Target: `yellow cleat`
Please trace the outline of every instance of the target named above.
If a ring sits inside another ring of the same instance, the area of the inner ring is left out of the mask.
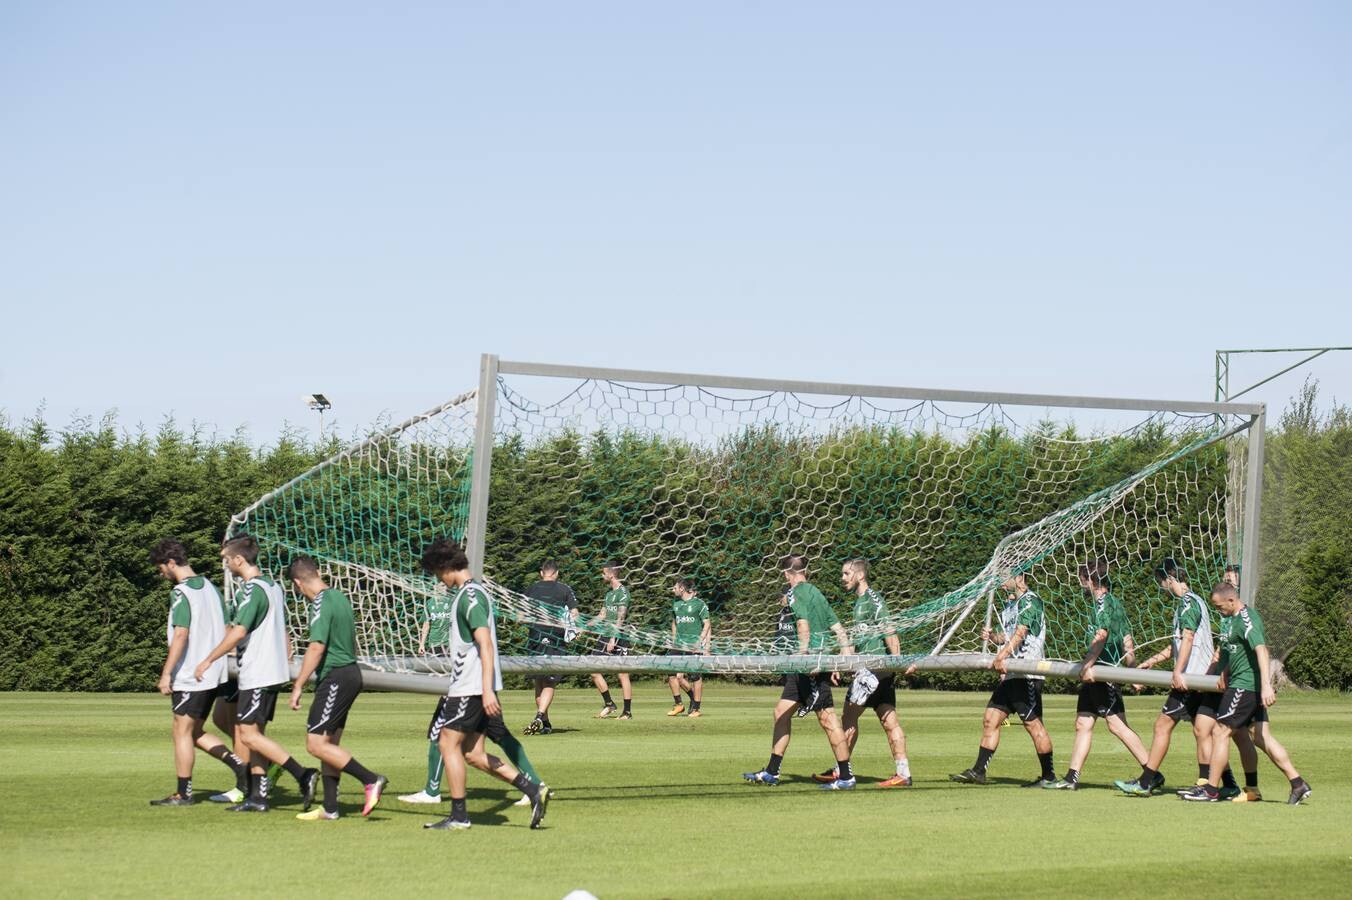
[[[1242,792],[1230,801],[1236,803],[1255,802],[1261,802],[1262,798],[1261,794],[1258,788],[1249,788],[1245,787]]]
[[[685,713],[685,707],[681,704],[675,704],[672,708],[666,715],[669,717],[679,716]]]
[[[328,813],[321,807],[317,807],[307,812],[303,812],[296,815],[297,820],[308,821],[337,820],[340,816],[338,812]]]
[[[702,716],[701,710],[696,709],[691,711],[688,715],[689,718],[698,718]]]

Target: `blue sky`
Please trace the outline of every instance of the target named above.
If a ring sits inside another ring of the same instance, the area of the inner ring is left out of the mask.
[[[9,2],[0,7],[0,289],[3,306],[0,409],[19,420],[44,404],[51,423],[116,410],[123,426],[157,425],[166,414],[270,442],[287,422],[313,427],[300,395],[324,390],[344,432],[416,411],[473,385],[481,351],[516,359],[921,386],[1209,399],[1214,348],[1352,343],[1352,13],[1347,3],[1087,4],[720,3],[234,4]],[[1328,389],[1352,400],[1352,352],[1316,369]],[[1290,377],[1257,397],[1280,404],[1298,385]],[[1234,376],[1260,378],[1267,362],[1248,361]]]

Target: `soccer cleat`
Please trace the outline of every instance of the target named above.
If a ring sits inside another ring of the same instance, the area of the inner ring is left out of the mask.
[[[757,772],[743,773],[743,777],[747,782],[769,786],[777,786],[780,782],[780,777],[763,769]]]
[[[950,775],[950,780],[956,782],[963,783],[978,784],[983,785],[987,783],[987,778],[985,772],[974,768],[970,768],[960,773]]]
[[[1176,792],[1177,796],[1182,797],[1186,794],[1191,793],[1195,788],[1205,786],[1209,781],[1205,778],[1200,778],[1195,781],[1193,786],[1177,789]]]
[[[388,784],[388,779],[382,775],[378,775],[376,781],[364,787],[365,801],[362,812],[362,816],[369,816],[370,812],[375,809],[380,800],[383,789]]]
[[[542,733],[543,729],[543,722],[538,716],[525,726],[522,732],[527,735],[533,735]]]
[[[684,714],[686,710],[683,704],[678,703],[673,706],[666,715],[670,717],[678,716]]]
[[[847,779],[838,778],[828,783],[820,785],[819,790],[829,791],[850,790],[856,786],[856,779],[852,777]]]
[[[268,796],[271,795],[272,790],[276,788],[278,780],[281,774],[284,770],[282,766],[276,763],[271,763],[266,772],[266,777],[269,788]]]
[[[692,709],[687,715],[687,717],[692,718],[698,718],[702,717],[702,711],[699,709]]]
[[[1148,789],[1140,784],[1139,779],[1121,780],[1114,781],[1114,786],[1128,796],[1149,797],[1152,792]]]
[[[1068,790],[1073,791],[1078,790],[1078,782],[1074,782],[1063,779],[1056,779],[1052,781],[1047,781],[1043,783],[1043,789],[1060,790]]]
[[[528,795],[522,794],[518,800],[511,805],[521,807],[531,806],[531,801]]]
[[[245,794],[237,788],[233,788],[228,791],[211,795],[209,798],[211,802],[219,803],[240,804],[245,798]]]
[[[246,799],[240,803],[226,807],[226,811],[237,812],[260,812],[265,813],[269,811],[269,807],[267,803],[250,799]]]
[[[415,793],[399,795],[398,799],[402,802],[414,804],[437,804],[443,801],[440,794],[434,795],[429,794],[426,790],[421,790]]]
[[[296,814],[295,818],[302,821],[319,821],[336,820],[340,818],[340,814],[337,811],[330,813],[321,807],[311,810]]]
[[[430,823],[423,824],[424,829],[433,830],[463,830],[468,829],[473,825],[468,818],[458,819],[453,816],[447,816],[446,818]]]
[[[1232,801],[1243,794],[1242,789],[1237,786],[1222,786],[1218,792],[1218,798],[1222,801]]]
[[[189,806],[194,804],[194,800],[190,796],[186,797],[177,793],[175,793],[160,799],[149,801],[150,806]]]
[[[531,817],[529,827],[533,829],[538,829],[545,815],[549,799],[549,792],[547,786],[541,785],[533,798],[529,798],[531,809]]]
[[[538,734],[547,735],[552,734],[553,730],[549,723],[544,724]]]
[[[1019,786],[1022,788],[1045,788],[1055,781],[1055,778],[1047,779],[1040,777]]]
[[[1186,793],[1180,796],[1183,801],[1197,802],[1219,802],[1219,797],[1217,793],[1212,793],[1202,786],[1196,786]]]
[[[316,788],[319,783],[320,773],[318,769],[308,768],[303,771],[300,785],[302,794],[303,810],[308,812],[313,804]]]
[[[819,773],[813,773],[812,778],[819,783],[828,783],[837,780],[838,776],[838,770],[834,767]]]
[[[1299,805],[1307,798],[1312,795],[1312,788],[1306,783],[1302,782],[1299,786],[1293,788],[1288,799],[1288,805]]]
[[[633,716],[630,711],[623,711],[618,717],[619,720],[632,720]]]
[[[606,718],[610,716],[618,710],[618,707],[612,703],[604,706],[599,712],[595,714],[595,718]]]
[[[1239,803],[1252,802],[1262,802],[1262,797],[1258,788],[1254,787],[1251,788],[1245,787],[1238,795],[1231,798],[1231,802]]]
[[[881,788],[908,787],[912,785],[912,778],[894,774],[893,776],[883,781],[879,782],[877,786]]]
[[[1162,793],[1166,782],[1166,780],[1162,773],[1157,773],[1149,791],[1152,795]]]

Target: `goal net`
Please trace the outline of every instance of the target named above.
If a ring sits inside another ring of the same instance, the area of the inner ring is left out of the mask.
[[[777,561],[790,552],[808,557],[810,580],[823,590],[853,638],[852,601],[839,583],[842,562],[867,559],[871,585],[888,600],[888,621],[868,629],[896,633],[902,654],[875,667],[948,660],[953,669],[984,664],[982,631],[1004,598],[1000,586],[1011,574],[1024,574],[1046,605],[1048,658],[1076,661],[1087,647],[1091,606],[1076,574],[1087,562],[1106,569],[1145,656],[1170,638],[1173,603],[1154,583],[1152,570],[1166,555],[1180,562],[1200,590],[1242,555],[1246,433],[1256,417],[1238,404],[1159,404],[797,384],[577,370],[504,363],[489,384],[491,397],[474,391],[357,444],[268,495],[234,518],[230,533],[253,533],[264,551],[260,565],[276,576],[295,554],[314,555],[330,582],[354,598],[362,663],[377,670],[439,674],[449,661],[416,652],[425,607],[442,588],[417,567],[422,548],[436,536],[464,537],[483,554],[483,579],[496,601],[505,671],[698,670],[755,673],[857,666],[860,660],[804,658],[775,639],[784,581]],[[710,610],[712,641],[704,660],[674,654],[671,588],[677,578],[690,579]],[[577,617],[524,596],[544,560],[554,560],[579,603]],[[616,562],[631,600],[624,624],[600,620],[605,563]],[[567,631],[564,656],[531,656],[531,628]],[[612,636],[629,646],[629,660],[593,655]],[[489,472],[474,457],[476,438],[491,449]],[[471,521],[477,469],[483,522]],[[299,605],[290,620],[304,626]]]

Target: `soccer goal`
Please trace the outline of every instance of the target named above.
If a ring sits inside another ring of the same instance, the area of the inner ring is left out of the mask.
[[[263,568],[278,576],[290,557],[307,552],[319,561],[331,583],[354,597],[362,664],[393,675],[383,685],[426,690],[449,661],[417,652],[424,608],[441,588],[418,570],[420,550],[437,535],[464,539],[471,564],[496,599],[503,671],[526,673],[646,671],[750,674],[826,670],[976,669],[988,665],[992,648],[983,641],[1010,575],[1022,573],[1046,604],[1048,659],[1028,671],[1073,676],[1087,642],[1090,607],[1077,578],[1082,565],[1105,569],[1130,618],[1139,658],[1171,639],[1173,602],[1154,585],[1153,568],[1166,555],[1182,562],[1198,590],[1217,580],[1228,565],[1242,565],[1246,600],[1255,590],[1264,427],[1263,405],[976,392],[635,371],[503,361],[486,354],[477,389],[359,442],[256,502],[231,520],[230,533],[250,532],[261,542]],[[789,552],[808,557],[809,574],[851,626],[839,572],[847,559],[867,559],[871,584],[889,600],[889,619],[869,629],[896,632],[900,656],[800,655],[775,639],[783,585],[778,561]],[[671,628],[672,584],[689,578],[711,611],[712,637],[708,656],[681,655]],[[554,560],[578,599],[579,614],[533,602],[523,594],[545,560]],[[623,625],[595,618],[606,590],[599,573],[604,564],[617,563],[631,603]],[[531,629],[556,631],[568,638],[561,655],[532,655]],[[1104,680],[1167,683],[1168,673],[1104,669]],[[596,655],[612,637],[628,647],[628,656]],[[306,621],[298,599],[291,622]]]

